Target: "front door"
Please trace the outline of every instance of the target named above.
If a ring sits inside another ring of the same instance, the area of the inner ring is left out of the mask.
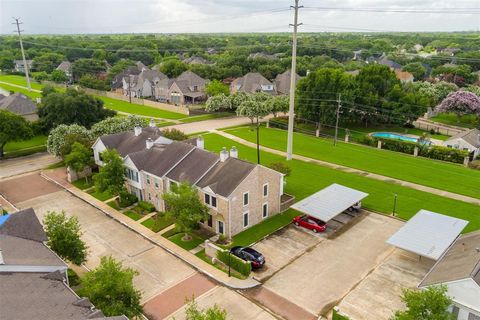
[[[209,214],[208,217],[207,224],[209,227],[213,227],[213,220],[212,215]]]
[[[220,221],[218,221],[218,233],[223,235],[224,233],[224,222]]]

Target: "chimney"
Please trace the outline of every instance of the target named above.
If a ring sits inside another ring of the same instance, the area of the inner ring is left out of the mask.
[[[234,158],[238,158],[238,149],[234,146],[232,146],[230,150],[230,157]]]
[[[142,128],[139,126],[135,126],[134,129],[135,136],[139,136],[142,132]]]
[[[224,146],[220,152],[220,160],[221,162],[225,162],[228,159],[229,155],[229,154],[226,148]]]
[[[156,124],[154,120],[152,118],[149,123],[149,127],[154,128],[156,127]]]
[[[151,149],[153,147],[154,143],[152,139],[150,138],[149,137],[146,141],[146,147],[147,149]]]
[[[196,146],[201,149],[204,149],[204,138],[202,136],[198,136],[200,137],[197,137],[196,142]]]

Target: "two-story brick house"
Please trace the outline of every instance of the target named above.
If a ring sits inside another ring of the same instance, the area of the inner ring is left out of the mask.
[[[136,127],[136,132],[128,132],[120,134],[103,136],[98,139],[93,146],[96,163],[102,165],[99,154],[107,148],[116,148],[124,159],[127,189],[138,198],[151,203],[160,211],[165,211],[165,205],[161,195],[169,191],[172,184],[186,181],[198,188],[199,196],[211,210],[207,221],[203,222],[203,227],[220,234],[230,237],[258,223],[271,216],[280,212],[281,203],[281,197],[283,193],[283,175],[269,168],[239,159],[237,149],[233,146],[229,152],[225,148],[218,154],[203,150],[203,141],[202,137],[181,142],[177,142],[166,139],[157,133],[153,127],[140,129]],[[129,147],[133,152],[125,152]]]

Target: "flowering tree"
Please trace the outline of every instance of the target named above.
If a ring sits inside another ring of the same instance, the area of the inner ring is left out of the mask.
[[[225,109],[229,110],[234,108],[233,107],[231,101],[231,96],[228,96],[222,93],[222,94],[215,95],[208,98],[206,102],[205,110],[210,112],[217,111],[221,109]]]
[[[121,118],[117,117],[111,117],[101,121],[93,125],[91,129],[92,138],[96,138],[108,134],[113,134],[132,130],[136,126],[144,127],[148,125],[148,119],[139,117],[138,116],[130,115],[130,116]]]
[[[448,95],[435,110],[441,113],[454,113],[458,116],[461,116],[469,114],[473,114],[480,117],[480,97],[475,94],[471,92],[465,91],[457,91]]]
[[[71,146],[76,142],[80,142],[81,144],[88,145],[92,140],[91,134],[89,130],[82,126],[75,124],[70,125],[66,125],[62,124],[51,130],[47,140],[47,151],[51,154],[58,157],[63,157],[71,152]]]

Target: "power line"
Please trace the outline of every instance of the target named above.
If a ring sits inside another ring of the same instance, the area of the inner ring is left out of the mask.
[[[306,9],[316,11],[326,11],[349,12],[357,12],[380,13],[407,13],[430,14],[466,14],[470,15],[475,14],[480,14],[480,8],[476,7],[470,8],[446,8],[424,9],[404,9],[382,8],[369,8],[347,7],[305,7]]]

